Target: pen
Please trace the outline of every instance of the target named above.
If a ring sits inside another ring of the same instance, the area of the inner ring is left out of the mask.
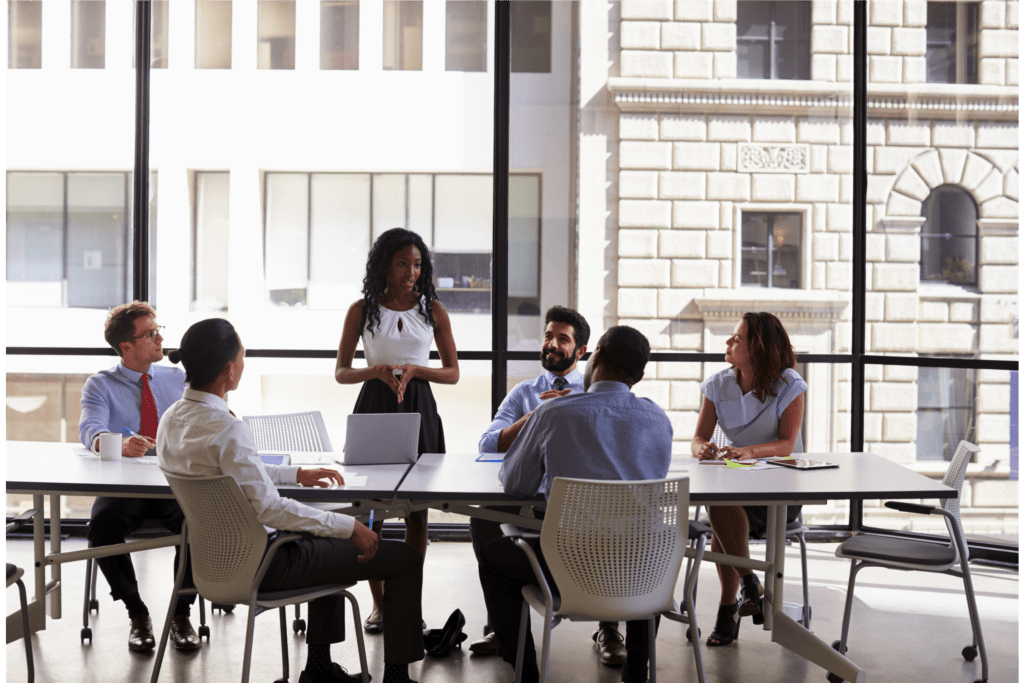
[[[372,529],[373,524],[374,520],[374,514],[375,510],[371,509],[369,517],[368,526]]]
[[[129,437],[130,437],[146,438],[133,431],[128,428],[123,428],[123,432]]]

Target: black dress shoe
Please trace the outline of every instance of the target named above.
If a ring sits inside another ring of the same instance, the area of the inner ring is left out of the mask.
[[[147,652],[153,650],[155,646],[155,639],[153,631],[151,619],[149,615],[136,617],[131,619],[128,646],[131,651],[140,652]]]
[[[175,648],[180,651],[193,651],[199,649],[201,645],[201,641],[191,625],[188,617],[180,615],[172,617],[169,636]]]
[[[613,627],[602,627],[592,635],[592,639],[599,654],[601,663],[607,666],[613,667],[622,666],[625,660],[626,652],[622,635]]]

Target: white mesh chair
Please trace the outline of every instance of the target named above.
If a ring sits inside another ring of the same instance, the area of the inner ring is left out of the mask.
[[[258,450],[275,450],[317,452],[331,452],[333,449],[320,410],[289,414],[244,416],[243,421],[251,428]]]
[[[258,450],[267,451],[281,450],[286,451],[319,452],[332,452],[332,447],[322,415],[319,410],[289,414],[244,416],[243,420],[250,428]],[[305,620],[301,618],[301,607],[296,605],[292,628],[294,634],[304,633],[306,628]],[[211,605],[211,610],[224,609],[220,604]],[[224,610],[230,612],[231,607]]]
[[[27,679],[29,683],[34,683],[34,666],[31,642],[31,633],[26,592],[25,586],[21,579],[24,573],[22,569],[11,563],[6,563],[6,582],[7,588],[16,583],[18,589],[20,605],[21,635],[25,645],[27,669]]]
[[[281,545],[300,537],[294,534],[280,536],[267,548],[268,537],[253,508],[233,478],[227,475],[197,478],[181,477],[164,472],[165,476],[185,515],[185,523],[182,530],[183,546],[174,591],[171,597],[151,681],[156,683],[166,646],[175,603],[179,594],[195,591],[213,602],[230,605],[243,604],[248,605],[247,628],[241,683],[247,683],[249,676],[255,617],[266,610],[279,608],[283,670],[279,683],[288,681],[288,664],[285,607],[329,595],[340,594],[349,600],[352,608],[364,683],[368,683],[367,666],[358,605],[353,595],[347,591],[353,583],[327,584],[279,592],[261,591],[259,587],[275,553]],[[182,589],[183,570],[186,552],[191,555],[195,589]]]
[[[530,607],[545,615],[539,665],[541,682],[547,681],[551,630],[561,620],[650,620],[650,681],[656,683],[655,615],[675,611],[673,593],[687,541],[688,477],[640,481],[608,481],[556,478],[553,482],[539,544],[555,585],[549,587],[532,547],[521,537],[515,541],[526,553],[537,577],[537,584],[525,586],[517,657],[516,682],[521,680],[523,655]],[[705,681],[699,640],[693,646],[699,681]],[[695,628],[692,594],[685,591],[685,608]],[[514,527],[502,526],[505,532],[514,534]]]
[[[961,650],[965,660],[972,661],[980,651],[982,662],[982,677],[978,683],[988,680],[988,664],[969,566],[969,551],[965,541],[959,513],[959,500],[968,461],[981,449],[966,441],[961,441],[951,461],[942,483],[957,490],[957,498],[946,499],[940,507],[895,501],[886,502],[887,507],[909,513],[943,515],[951,539],[947,546],[918,540],[863,533],[852,537],[840,544],[835,556],[852,560],[840,640],[834,642],[832,646],[845,655],[856,576],[861,569],[868,567],[881,567],[909,571],[913,570],[943,573],[962,578],[973,632],[973,643]],[[843,679],[829,672],[828,679],[833,683],[840,683]]]

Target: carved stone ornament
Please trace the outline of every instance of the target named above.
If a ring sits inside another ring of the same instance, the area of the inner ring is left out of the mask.
[[[739,144],[738,171],[743,172],[776,173],[807,173],[809,169],[809,163],[810,149],[808,144],[785,144],[777,145],[751,144]]]

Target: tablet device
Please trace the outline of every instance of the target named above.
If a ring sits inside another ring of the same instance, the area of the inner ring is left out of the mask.
[[[838,468],[838,464],[808,459],[794,458],[776,458],[772,459],[765,459],[765,462],[770,464],[793,469],[806,470]]]
[[[418,456],[420,421],[421,417],[419,413],[368,413],[349,415],[347,419],[347,432],[342,465],[400,464],[415,463]]]

